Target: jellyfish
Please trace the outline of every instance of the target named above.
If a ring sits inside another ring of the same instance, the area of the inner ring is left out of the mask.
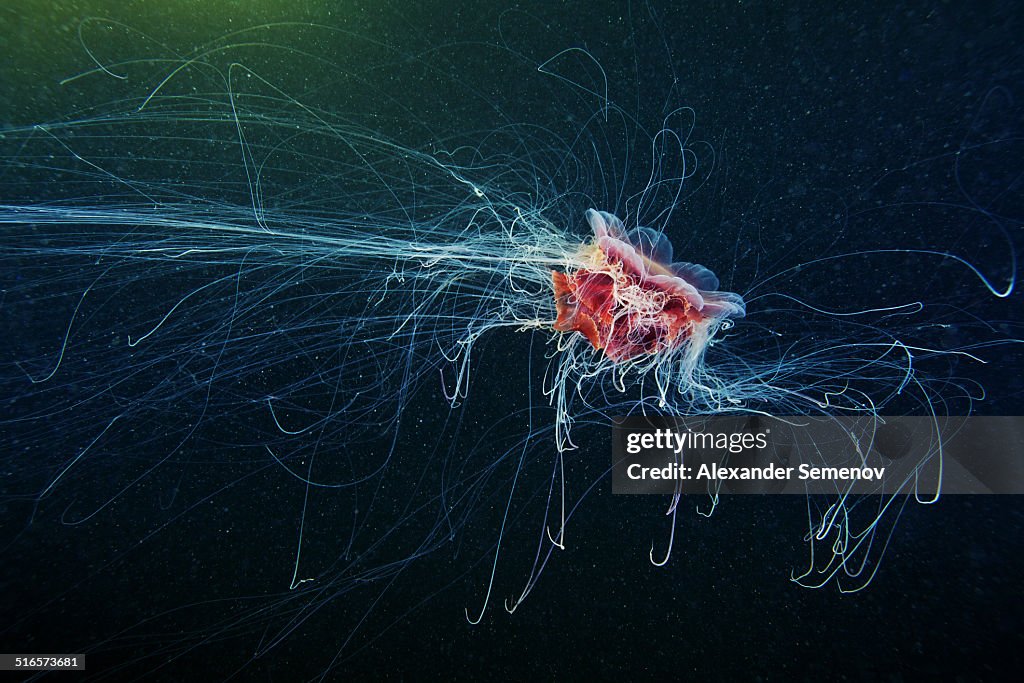
[[[136,38],[129,56],[97,56],[106,41],[88,41],[102,20],[87,20],[80,31],[90,66],[64,80],[69,89],[98,78],[117,94],[59,117],[5,126],[0,144],[0,266],[5,339],[1,370],[6,549],[41,560],[74,541],[82,576],[38,598],[19,620],[45,619],[81,585],[133,587],[136,575],[154,576],[144,607],[84,648],[104,650],[142,642],[139,661],[176,662],[203,644],[244,641],[243,667],[300,639],[333,634],[320,675],[379,636],[446,586],[457,586],[457,623],[518,611],[572,542],[572,529],[608,478],[606,431],[613,417],[633,415],[879,415],[897,405],[934,412],[939,402],[976,399],[975,384],[949,369],[983,363],[979,353],[1002,339],[927,345],[918,337],[947,329],[920,301],[874,291],[847,308],[832,305],[873,272],[866,260],[882,254],[938,265],[984,297],[1006,298],[1014,289],[948,248],[838,248],[849,213],[831,210],[811,254],[798,229],[776,227],[755,235],[692,210],[713,190],[717,150],[696,138],[696,111],[675,105],[644,121],[609,93],[608,73],[588,51],[571,47],[531,59],[508,44],[443,46],[462,66],[507,62],[533,96],[506,103],[446,64],[434,44],[417,56],[343,30],[266,25],[225,36],[184,56]],[[831,501],[810,500],[795,542],[805,541],[810,562],[781,580],[857,591],[869,584],[903,504],[936,499],[907,478],[902,495],[864,503],[839,490]],[[376,66],[409,65],[394,92],[372,69],[347,68],[308,48],[310,34],[387,53]],[[697,502],[672,495],[643,533],[671,547],[683,508],[708,516],[721,502],[713,490]],[[289,73],[328,73],[317,87],[279,85],[261,60],[280,53]],[[536,125],[508,110],[540,101],[561,114]],[[837,289],[833,300],[818,301],[806,280]],[[159,594],[177,581],[189,584],[189,599]]]
[[[576,331],[614,362],[625,361],[642,354],[667,353],[685,344],[689,346],[690,366],[695,363],[713,332],[710,328],[724,320],[744,316],[744,305],[741,296],[730,292],[718,292],[718,278],[704,266],[685,262],[672,262],[672,246],[666,237],[648,228],[640,227],[627,233],[620,219],[606,212],[589,209],[586,215],[596,239],[581,250],[585,265],[568,274],[553,270],[552,277],[557,313],[554,329],[561,332]]]

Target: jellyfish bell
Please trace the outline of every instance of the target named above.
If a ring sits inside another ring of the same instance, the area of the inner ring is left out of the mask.
[[[719,280],[712,271],[700,265],[686,262],[674,262],[671,242],[661,233],[646,227],[627,231],[619,217],[590,208],[585,215],[595,235],[579,252],[580,262],[562,271],[551,271],[557,315],[553,328],[562,333],[578,332],[615,364],[643,356],[689,348],[688,357],[698,358],[714,331],[724,320],[745,316],[745,303],[740,295],[719,290]]]

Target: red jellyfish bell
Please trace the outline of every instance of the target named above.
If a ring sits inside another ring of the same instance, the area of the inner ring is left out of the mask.
[[[596,237],[581,248],[582,266],[564,272],[553,271],[552,276],[557,314],[554,329],[561,332],[578,331],[614,362],[681,348],[689,341],[699,344],[702,351],[711,332],[723,319],[741,317],[746,313],[742,297],[734,293],[718,291],[719,282],[714,273],[700,265],[684,262],[672,262],[672,245],[665,236],[650,228],[640,227],[627,232],[618,217],[589,208],[586,215]]]

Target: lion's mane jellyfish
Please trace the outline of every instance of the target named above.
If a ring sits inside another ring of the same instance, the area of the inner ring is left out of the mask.
[[[718,291],[719,281],[715,274],[703,266],[686,262],[672,262],[673,247],[665,236],[650,228],[640,227],[627,232],[622,222],[611,213],[589,209],[586,214],[595,238],[582,246],[579,255],[583,264],[566,272],[552,271],[552,277],[557,314],[554,329],[561,332],[577,331],[614,363],[627,361],[644,355],[672,351],[699,340],[702,349],[712,328],[727,319],[745,316],[745,304],[737,293]]]

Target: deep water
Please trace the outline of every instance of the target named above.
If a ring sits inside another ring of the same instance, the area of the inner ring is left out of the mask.
[[[5,485],[0,495],[4,548],[0,566],[0,652],[51,652],[91,647],[121,633],[88,658],[90,673],[172,680],[226,679],[236,671],[241,680],[305,680],[328,668],[328,680],[512,679],[1011,680],[1024,663],[1024,508],[1019,497],[944,497],[936,506],[906,505],[872,585],[858,593],[803,589],[788,579],[803,562],[808,502],[799,497],[726,497],[709,520],[693,511],[706,501],[684,500],[671,561],[659,569],[647,559],[668,541],[665,499],[611,495],[610,479],[597,484],[571,520],[566,550],[555,554],[529,598],[510,616],[502,605],[526,580],[542,525],[519,524],[505,537],[494,599],[479,626],[466,622],[482,605],[504,496],[483,502],[463,541],[408,566],[378,605],[375,585],[339,595],[275,649],[253,656],[283,628],[287,615],[221,637],[224,620],[273,594],[287,597],[303,491],[278,469],[233,459],[217,446],[247,439],[244,420],[205,433],[206,446],[165,479],[131,488],[91,524],[65,527],[59,507],[30,524],[33,506]],[[403,3],[235,3],[132,4],[88,2],[33,4],[0,12],[0,127],[55,120],[89,103],[110,101],[110,80],[93,79],[59,87],[59,80],[92,67],[75,33],[82,19],[101,16],[139,31],[111,30],[106,47],[119,54],[147,54],[151,39],[189,47],[250,25],[289,21],[337,26],[401,48],[411,62],[438,65],[463,87],[486,94],[477,101],[430,109],[445,97],[434,92],[417,115],[431,125],[403,126],[399,106],[381,119],[388,135],[411,147],[429,146],[428,128],[465,143],[494,123],[495,112],[561,133],[580,125],[578,99],[569,108],[517,87],[478,47],[506,44],[533,58],[571,46],[584,48],[605,67],[611,97],[653,127],[677,104],[695,110],[695,135],[715,149],[715,171],[670,227],[677,254],[712,267],[733,291],[828,251],[839,235],[854,248],[954,249],[1002,285],[1011,272],[1003,229],[1019,254],[1023,240],[1024,11],[1016,2],[860,4],[836,10],[827,3],[513,3],[506,9],[449,2]],[[825,308],[866,307],[893,301],[908,283],[922,284],[949,306],[934,313],[950,346],[969,343],[980,319],[994,340],[1023,336],[1021,294],[996,300],[968,273],[893,253],[871,259],[860,273],[822,271],[800,295]],[[505,330],[480,344],[461,424],[473,435],[535,401],[545,348],[533,335]],[[989,348],[985,365],[922,365],[921,370],[973,378],[985,394],[968,408],[979,414],[1018,415],[1024,408],[1020,345]],[[434,381],[406,409],[418,424],[397,447],[406,460],[424,455],[451,435],[451,409]],[[52,348],[74,297],[58,297],[59,316],[41,307],[37,316],[0,319],[11,349]],[[348,64],[371,64],[375,87],[407,104],[416,94],[388,91],[389,75],[413,67],[368,48],[326,42],[302,46]],[[582,430],[571,473],[589,484],[608,466],[610,429]],[[310,534],[326,565],[349,532],[350,508],[325,503]],[[309,75],[277,59],[260,71],[288,92],[310,92]],[[96,501],[122,486],[114,459],[82,484],[81,497]],[[519,485],[542,510],[551,460],[545,455]],[[21,433],[12,425],[0,437],[6,473],[17,472]],[[144,446],[117,456],[135,461],[168,446],[155,422]],[[640,169],[596,184],[590,196],[615,198],[615,185],[642,181]],[[609,158],[649,154],[647,146],[619,139]],[[436,58],[432,46],[464,44],[462,61]],[[352,101],[337,102],[363,125],[376,115]],[[45,199],[53,189],[40,184],[36,196],[0,197],[1,202]],[[160,648],[196,642],[172,662]],[[366,615],[340,662],[331,659]],[[181,500],[193,501],[219,491],[181,517]],[[2,273],[6,285],[26,276],[29,268]],[[434,471],[423,486],[440,486],[449,473]],[[512,477],[508,462],[495,476]]]

